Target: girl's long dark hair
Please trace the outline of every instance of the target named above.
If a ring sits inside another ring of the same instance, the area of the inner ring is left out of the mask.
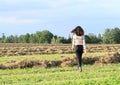
[[[75,33],[77,36],[81,36],[84,35],[84,31],[82,27],[81,26],[77,26],[76,28],[71,31],[71,33]]]

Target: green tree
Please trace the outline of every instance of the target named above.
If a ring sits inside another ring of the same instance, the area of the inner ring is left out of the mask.
[[[36,39],[34,41],[37,43],[41,43],[42,39],[41,41],[41,37],[42,33],[39,31],[37,31],[34,35],[33,37]]]
[[[108,43],[112,43],[110,42],[111,38],[111,31],[108,27],[107,30],[106,28],[103,36],[103,43],[110,44]]]
[[[115,44],[120,43],[120,29],[116,27],[117,28],[109,29],[109,28],[105,30],[103,37],[103,42],[107,44]]]
[[[2,43],[2,38],[0,38],[0,43]]]
[[[36,35],[35,34],[31,34],[29,40],[30,43],[37,43]]]
[[[53,38],[53,34],[47,30],[45,30],[41,32],[40,42],[43,43],[51,43],[51,39]]]
[[[67,40],[67,43],[71,43],[72,41],[71,35],[70,34]]]
[[[28,33],[24,36],[25,40],[25,43],[30,43],[30,34]]]
[[[56,44],[56,39],[53,35],[53,38],[51,40],[51,44]]]
[[[2,33],[2,35],[1,42],[4,43],[5,43],[6,37],[4,33]]]
[[[103,38],[101,34],[98,34],[97,39],[98,39],[98,43],[103,43]]]
[[[87,35],[85,35],[85,39],[86,43],[91,43],[91,40],[89,36]]]
[[[14,43],[18,43],[19,42],[18,39],[19,39],[17,35],[15,35],[14,38]]]
[[[64,38],[62,37],[57,37],[56,42],[57,43],[63,43],[64,42]]]
[[[15,36],[11,35],[9,36],[5,39],[6,43],[14,43],[14,37]]]
[[[19,43],[26,43],[25,35],[20,35],[19,38],[18,42],[19,40]]]
[[[120,29],[116,27],[117,28],[111,29],[111,34],[114,41],[113,43],[118,44],[116,43],[120,43]]]
[[[97,37],[97,36],[92,33],[90,33],[86,36],[87,38],[87,42],[92,43],[98,43],[99,41]]]

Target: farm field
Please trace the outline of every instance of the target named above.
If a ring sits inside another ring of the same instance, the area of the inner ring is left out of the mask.
[[[62,68],[58,67],[54,68],[30,68],[18,69],[14,69],[0,70],[0,85],[120,85],[120,68],[120,64],[113,64],[111,65],[105,65],[101,66],[93,65],[83,65],[83,72],[79,73],[81,72],[76,71],[76,66],[72,67],[68,67]]]
[[[74,53],[71,49],[71,44],[31,44],[15,43],[0,43],[0,56],[12,56],[27,55],[34,55],[49,54],[69,54]],[[86,48],[87,53],[94,53],[98,52],[96,53],[107,52],[120,52],[120,44],[88,44],[87,43]]]
[[[75,54],[70,50],[71,46],[71,45],[66,44],[66,45],[61,44],[59,45],[51,45],[27,44],[0,44],[0,51],[2,55],[1,54],[0,61],[0,85],[120,85],[120,58],[120,46],[119,44],[115,45],[87,45],[87,53],[83,53],[83,72],[78,72],[76,69],[77,66]],[[47,53],[45,53],[45,48],[47,51]],[[25,54],[20,54],[23,52]],[[31,54],[27,54],[27,52],[29,53]],[[38,53],[35,52],[38,51]],[[59,53],[56,52],[60,51],[59,52]],[[19,54],[17,53],[20,52]],[[17,55],[14,54],[16,53]],[[10,54],[12,55],[7,55]]]

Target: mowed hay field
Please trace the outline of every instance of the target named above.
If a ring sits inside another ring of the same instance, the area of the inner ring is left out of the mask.
[[[74,53],[75,52],[71,50],[71,45],[69,44],[60,44],[56,45],[46,44],[11,44],[8,43],[4,44],[0,44],[0,85],[120,85],[120,58],[120,46],[119,44],[99,45],[94,44],[90,45],[87,45],[87,53],[83,53],[83,72],[80,72],[76,70],[77,64],[76,58]]]
[[[27,55],[34,55],[49,54],[64,54],[62,53],[69,54],[74,53],[71,49],[71,44],[28,44],[18,43],[20,44],[16,43],[13,44],[9,43],[4,43],[2,44],[1,42],[0,47],[0,56],[12,56]],[[89,53],[94,53],[98,52],[96,53],[107,52],[120,52],[120,44],[90,44],[86,45],[86,51]]]

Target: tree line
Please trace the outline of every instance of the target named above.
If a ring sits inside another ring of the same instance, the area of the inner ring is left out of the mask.
[[[99,43],[104,44],[120,44],[120,29],[117,27],[111,29],[109,28],[105,29],[105,31],[102,35],[100,34],[97,35],[97,36],[93,34],[89,33],[90,34],[86,35],[86,41],[87,43],[91,43],[92,45],[92,43],[101,44]]]
[[[14,35],[7,36],[3,33],[1,38],[0,39],[0,43],[70,43],[71,41],[70,40],[60,36],[54,35],[49,31],[48,30],[45,30],[41,31],[36,31],[35,33],[31,34],[27,33],[23,35],[17,36],[18,35],[12,36]]]
[[[50,43],[54,44],[59,43],[71,43],[72,38],[73,37],[69,35],[69,37],[67,38],[55,35],[49,31],[48,30],[45,30],[41,31],[36,31],[35,33],[31,34],[28,33],[23,35],[17,36],[18,35],[13,36],[15,35],[6,36],[3,32],[2,37],[0,37],[0,43]],[[103,44],[101,43],[108,44],[120,44],[120,30],[117,26],[116,28],[111,28],[113,29],[108,28],[104,30],[106,31],[102,34],[94,35],[96,34],[90,33],[86,35],[85,34],[86,43],[93,44]]]

